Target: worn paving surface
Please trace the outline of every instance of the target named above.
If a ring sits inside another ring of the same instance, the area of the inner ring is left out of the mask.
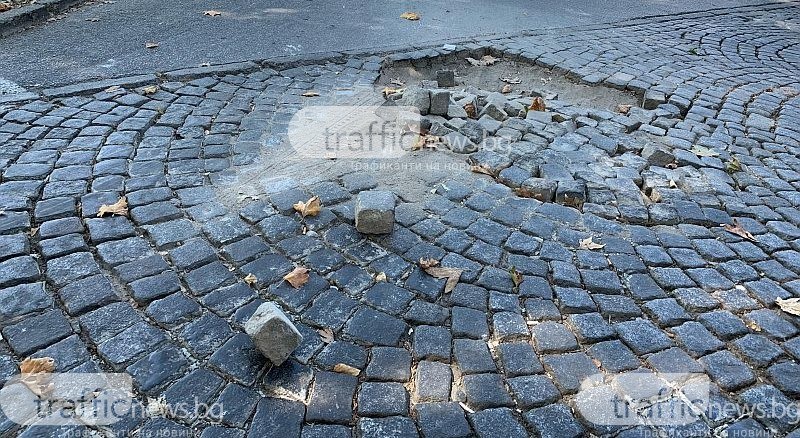
[[[184,413],[164,418],[126,418],[107,429],[74,424],[57,431],[127,434],[171,431],[176,436],[585,436],[709,436],[727,431],[730,436],[797,436],[792,418],[764,415],[744,419],[729,412],[709,412],[680,427],[657,426],[643,412],[635,428],[594,425],[572,409],[580,381],[591,374],[629,372],[701,372],[711,377],[714,399],[744,408],[789,403],[800,395],[800,320],[778,310],[775,299],[800,296],[800,196],[799,8],[789,5],[589,31],[505,39],[395,55],[389,61],[425,63],[429,56],[476,57],[489,50],[513,59],[528,59],[584,82],[646,92],[653,110],[635,109],[626,115],[551,100],[551,119],[510,118],[479,133],[465,120],[431,117],[434,130],[512,142],[510,147],[476,152],[468,158],[499,174],[497,180],[459,168],[431,173],[425,193],[386,182],[385,172],[353,172],[321,177],[279,171],[242,174],[280,151],[287,120],[306,100],[299,95],[311,88],[329,96],[378,79],[380,57],[162,84],[154,95],[127,89],[5,107],[0,112],[0,235],[1,376],[9,378],[25,356],[53,356],[59,371],[126,371],[133,376],[140,401],[221,403],[226,411],[217,420]],[[255,352],[241,325],[264,300],[277,302],[295,321],[306,339],[286,364],[274,368]],[[388,186],[400,196],[397,227],[389,237],[366,238],[353,229],[353,195],[362,189]],[[516,196],[513,189],[533,177],[555,182],[581,209]],[[444,294],[444,284],[414,266],[422,256],[465,270],[455,291]],[[96,218],[97,208],[125,194],[131,207],[130,217]],[[321,215],[301,220],[290,205],[313,194],[322,197]],[[314,270],[310,282],[295,291],[280,279],[298,263]],[[0,423],[2,435],[54,436],[56,432],[37,425],[21,428],[6,420]],[[720,228],[734,218],[756,237],[752,243]],[[231,188],[245,178],[259,199],[232,196]],[[423,156],[435,164],[443,155],[464,163],[468,156],[440,150]],[[648,144],[658,144],[676,165],[644,152]],[[589,236],[606,246],[592,251],[579,249],[579,242]],[[357,377],[331,371],[340,362],[362,370]],[[719,156],[701,158],[689,151],[695,145],[707,146]],[[508,271],[513,266],[524,278],[516,287]],[[335,340],[326,344],[318,330],[333,331]],[[259,280],[253,288],[243,281],[250,272]],[[374,281],[384,271],[388,282]]]
[[[703,2],[644,0],[629,2],[606,0],[560,2],[520,0],[478,1],[375,2],[367,3],[349,0],[323,2],[302,0],[288,0],[265,2],[244,0],[214,1],[175,0],[166,3],[155,0],[129,0],[113,2],[98,2],[72,12],[55,22],[0,39],[0,77],[25,87],[58,85],[95,78],[106,78],[195,66],[318,52],[369,49],[375,47],[419,45],[450,38],[462,39],[493,34],[504,34],[526,30],[556,28],[614,22],[632,18],[767,3],[763,0],[711,0]],[[410,22],[399,18],[400,14],[410,10],[422,13],[422,21]],[[223,14],[216,17],[202,16],[204,10],[219,10]],[[155,50],[144,48],[147,41],[159,42],[160,46]]]

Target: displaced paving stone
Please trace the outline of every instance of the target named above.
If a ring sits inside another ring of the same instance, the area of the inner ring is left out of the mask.
[[[395,195],[391,192],[385,191],[366,191],[358,194],[355,206],[355,215],[356,227],[359,232],[370,234],[386,234],[391,232],[394,226]]]
[[[301,343],[303,339],[302,335],[288,318],[278,307],[271,303],[263,303],[244,325],[245,332],[253,338],[255,345],[262,354],[275,365],[281,365]]]

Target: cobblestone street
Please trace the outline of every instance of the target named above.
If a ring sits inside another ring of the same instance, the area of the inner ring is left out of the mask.
[[[111,425],[18,426],[0,411],[0,436],[86,436],[319,437],[650,437],[655,436],[800,437],[800,414],[746,413],[760,406],[792,406],[800,395],[800,318],[781,310],[775,301],[800,295],[800,5],[791,3],[630,21],[615,28],[547,31],[383,54],[332,54],[326,59],[290,60],[214,73],[178,72],[115,87],[71,87],[0,107],[0,383],[19,373],[19,362],[28,357],[53,357],[58,372],[128,372],[142,404],[219,403],[224,412],[127,417]],[[385,67],[457,62],[489,54],[503,62],[532,63],[581,84],[632,92],[642,104],[625,112],[580,106],[566,99],[546,98],[547,112],[527,113],[513,97],[452,86],[451,96],[472,92],[487,110],[477,121],[451,113],[424,117],[432,135],[465,141],[470,147],[413,152],[415,163],[458,163],[405,178],[400,171],[360,171],[340,160],[291,161],[285,139],[290,116],[307,104],[343,97],[376,83]],[[739,412],[705,412],[684,425],[662,425],[640,411],[628,425],[596,425],[574,406],[584,378],[622,373],[705,373],[711,380],[711,402],[738,407]],[[285,364],[273,367],[258,351],[242,326],[263,302],[276,302],[300,330],[304,341]],[[354,196],[373,187],[397,194],[396,226],[389,236],[365,236],[354,229]],[[456,289],[445,293],[445,280],[427,275],[417,262],[431,258],[463,271]],[[316,195],[323,205],[319,215],[301,218],[292,205]],[[310,281],[297,290],[282,279],[297,265],[311,269]],[[98,217],[99,206],[112,204],[127,198],[129,216]],[[752,238],[722,228],[723,223],[748,231]],[[358,376],[334,368],[340,363],[359,370]]]

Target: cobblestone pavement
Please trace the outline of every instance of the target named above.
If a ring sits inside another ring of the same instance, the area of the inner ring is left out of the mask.
[[[430,57],[477,57],[488,52],[518,60],[529,60],[582,82],[631,90],[644,95],[644,108],[626,114],[579,107],[553,99],[546,117],[511,117],[476,133],[472,121],[430,116],[432,132],[512,141],[512,147],[479,150],[470,156],[440,151],[422,157],[453,157],[485,166],[497,179],[460,170],[432,173],[423,194],[397,183],[397,227],[389,237],[364,237],[353,228],[353,199],[358,190],[387,186],[381,171],[316,175],[244,174],[279,149],[289,116],[307,100],[300,95],[311,88],[325,96],[375,82],[384,59],[375,56],[162,83],[156,93],[125,87],[95,94],[16,104],[0,108],[0,327],[0,377],[8,380],[24,357],[53,356],[59,372],[129,372],[142,403],[221,403],[225,413],[176,413],[169,418],[129,416],[108,427],[68,424],[57,430],[39,425],[20,427],[2,416],[2,435],[53,436],[77,432],[210,437],[479,436],[704,436],[798,436],[790,417],[760,413],[755,420],[732,412],[708,412],[681,426],[659,426],[644,412],[628,427],[591,424],[574,406],[581,379],[600,372],[702,372],[711,377],[713,401],[745,408],[789,403],[800,396],[800,320],[778,309],[775,299],[800,296],[800,127],[800,10],[792,5],[633,23],[617,29],[560,32],[393,54],[385,62],[425,64]],[[241,325],[263,301],[277,302],[295,321],[305,340],[288,362],[273,368],[257,353]],[[465,271],[452,293],[415,265],[422,256]],[[96,218],[99,205],[113,203],[124,193],[130,206],[130,217]],[[318,194],[324,207],[318,216],[299,219],[291,204]],[[312,268],[310,282],[296,291],[281,279],[295,264]],[[258,190],[249,197],[220,194],[243,178]],[[517,196],[515,188],[556,189],[542,201]],[[735,219],[755,237],[752,242],[719,227]],[[332,370],[340,362],[360,370],[358,377]],[[587,236],[606,246],[595,250],[579,249]],[[512,116],[517,105],[508,98],[499,109]],[[511,266],[522,275],[522,283],[512,282]],[[250,273],[258,279],[253,287],[243,280]],[[483,107],[497,97],[482,95]]]

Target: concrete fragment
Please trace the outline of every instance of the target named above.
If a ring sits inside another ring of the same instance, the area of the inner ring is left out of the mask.
[[[360,192],[357,197],[355,207],[355,220],[356,228],[359,232],[367,234],[384,234],[391,233],[394,225],[394,218],[395,196],[391,191],[385,191],[375,190]]]
[[[275,304],[267,302],[259,306],[256,311],[244,325],[245,332],[252,338],[255,345],[262,354],[271,362],[277,366],[283,363],[300,344],[303,338],[299,331],[283,312]]]

